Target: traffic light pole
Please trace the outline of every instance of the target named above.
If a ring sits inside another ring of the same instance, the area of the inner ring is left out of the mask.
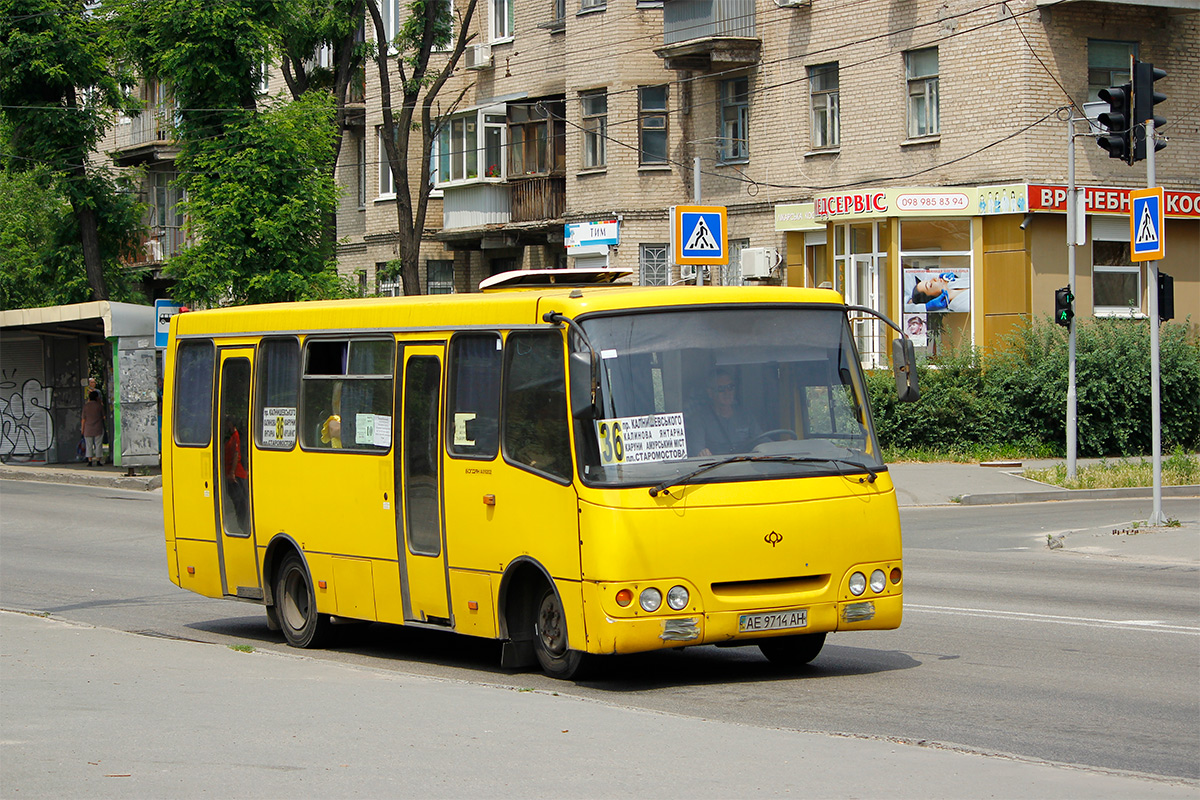
[[[1076,348],[1076,323],[1073,316],[1069,322],[1068,335],[1068,378],[1066,424],[1067,476],[1069,480],[1076,477],[1077,432]],[[1077,221],[1077,202],[1075,180],[1075,152],[1074,147],[1076,118],[1069,112],[1067,116],[1068,132],[1068,183],[1067,206],[1068,270],[1068,288],[1073,296],[1076,283],[1076,242],[1079,237],[1076,229]]]
[[[1160,361],[1159,344],[1160,332],[1158,278],[1158,261],[1147,261],[1151,359],[1151,401],[1153,468],[1153,509],[1148,523],[1151,527],[1165,525],[1167,521],[1162,510],[1162,483]],[[1156,187],[1155,162],[1155,122],[1152,116],[1145,123],[1147,174],[1147,187]]]

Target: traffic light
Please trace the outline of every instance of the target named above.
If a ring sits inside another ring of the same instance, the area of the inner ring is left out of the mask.
[[[1098,115],[1098,122],[1107,129],[1107,134],[1097,137],[1097,144],[1109,153],[1109,157],[1119,159],[1132,165],[1131,108],[1132,83],[1127,83],[1117,87],[1112,87],[1100,90],[1099,98],[1109,104],[1109,110]]]
[[[1145,122],[1153,117],[1155,130],[1159,129],[1166,124],[1165,118],[1154,115],[1154,106],[1164,101],[1166,96],[1153,90],[1154,82],[1166,76],[1166,71],[1154,68],[1150,63],[1133,60],[1133,114],[1132,119],[1133,141],[1131,162],[1143,160],[1147,157],[1146,132]],[[1166,145],[1165,141],[1156,139],[1154,147],[1155,151],[1163,149]]]
[[[1174,304],[1173,277],[1164,273],[1159,270],[1157,279],[1158,285],[1158,316],[1161,321],[1167,321],[1174,318]]]
[[[1071,321],[1074,317],[1073,304],[1075,298],[1069,286],[1055,290],[1055,322],[1059,325],[1066,327],[1070,327]]]

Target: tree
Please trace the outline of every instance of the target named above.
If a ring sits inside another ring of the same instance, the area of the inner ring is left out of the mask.
[[[382,137],[387,158],[396,183],[396,201],[400,259],[400,276],[404,294],[420,294],[418,264],[429,197],[432,189],[430,166],[433,144],[446,113],[442,113],[434,120],[433,105],[456,67],[472,36],[468,32],[478,0],[469,0],[454,36],[454,22],[449,3],[444,0],[409,0],[407,17],[390,43],[377,0],[365,0],[376,34],[376,59],[379,75],[383,118]],[[419,102],[421,150],[418,181],[415,192],[406,166]],[[393,61],[399,77],[400,108],[398,116],[393,107],[390,65]],[[454,41],[440,69],[430,69],[431,54],[449,45]],[[470,86],[463,88],[449,105],[450,110],[457,107]]]
[[[174,298],[184,303],[261,303],[331,297],[342,293],[334,263],[322,246],[323,220],[337,202],[338,188],[325,168],[334,150],[332,133],[333,101],[327,94],[311,93],[292,103],[278,102],[260,112],[239,112],[226,118],[222,136],[187,143],[188,198],[184,204],[196,241],[171,260],[170,271],[177,279]]]
[[[277,46],[284,17],[283,3],[249,0],[115,0],[129,51],[147,76],[169,83],[177,106],[178,182],[187,194],[185,207],[194,241],[168,262],[167,271],[176,278],[175,298],[201,304],[268,302],[340,295],[331,242],[322,243],[324,221],[336,209],[337,187],[328,165],[335,156],[332,98],[326,93],[307,93],[291,104],[263,97],[258,89]]]
[[[122,198],[110,173],[89,161],[116,112],[130,112],[134,106],[127,90],[130,83],[111,55],[108,19],[86,9],[82,0],[3,0],[0,11],[7,28],[0,36],[0,94],[4,99],[2,112],[7,170],[20,172],[41,164],[51,170],[56,191],[70,204],[88,286],[94,300],[109,299],[118,256],[136,244],[135,227],[129,225],[130,198]],[[105,211],[117,212],[105,218]]]
[[[281,73],[294,100],[299,100],[310,92],[324,92],[332,95],[335,109],[333,122],[335,135],[333,154],[327,166],[330,175],[334,176],[340,154],[347,117],[346,106],[351,85],[361,69],[366,48],[360,37],[364,12],[363,0],[294,0],[280,22],[278,42],[281,53]],[[334,254],[337,237],[337,217],[335,208],[326,216],[322,250]],[[330,57],[328,65],[323,65],[315,56],[324,47],[329,47]]]

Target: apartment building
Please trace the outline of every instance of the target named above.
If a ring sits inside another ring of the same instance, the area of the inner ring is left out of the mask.
[[[671,206],[697,203],[726,206],[730,265],[704,270],[706,283],[766,282],[835,287],[850,301],[875,307],[906,323],[927,351],[964,341],[987,345],[1027,315],[1047,316],[1068,273],[1066,201],[1071,151],[1086,210],[1075,250],[1077,316],[1144,316],[1148,310],[1148,266],[1131,258],[1127,192],[1147,184],[1146,164],[1126,165],[1099,149],[1088,121],[1101,89],[1128,81],[1131,55],[1168,72],[1155,88],[1168,96],[1154,111],[1167,119],[1168,146],[1156,154],[1156,183],[1165,187],[1165,255],[1158,267],[1174,277],[1176,319],[1200,320],[1200,0],[935,0],[479,0],[466,53],[437,106],[445,116],[432,156],[435,182],[419,267],[424,291],[475,291],[480,280],[503,270],[598,265],[629,269],[639,284],[673,284],[696,276],[675,264],[670,247]],[[347,126],[338,173],[345,189],[338,217],[340,270],[356,277],[364,293],[398,291],[380,273],[397,255],[395,185],[380,143],[382,116],[375,64],[367,63],[363,91]],[[858,341],[866,362],[882,362],[889,336],[878,323],[859,322]],[[403,0],[381,0],[386,22],[394,32]],[[935,299],[914,291],[931,280],[944,287]],[[170,213],[158,215],[157,229],[170,230]]]

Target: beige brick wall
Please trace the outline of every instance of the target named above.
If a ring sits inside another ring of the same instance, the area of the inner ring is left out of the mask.
[[[525,99],[561,95],[566,106],[566,222],[622,218],[621,243],[609,257],[614,266],[638,270],[639,244],[669,241],[667,208],[692,201],[692,158],[702,158],[701,202],[729,206],[729,237],[784,250],[785,237],[773,230],[773,205],[810,199],[815,192],[856,185],[969,185],[999,182],[1067,182],[1067,126],[1054,115],[1057,109],[1086,100],[1088,38],[1139,41],[1140,57],[1169,72],[1158,86],[1169,98],[1157,108],[1169,121],[1170,146],[1157,155],[1157,182],[1180,189],[1200,187],[1200,14],[1105,3],[1074,3],[1040,11],[1031,0],[981,8],[964,0],[925,0],[901,4],[872,0],[853,4],[817,2],[804,8],[779,8],[770,0],[758,1],[755,21],[762,46],[760,63],[741,72],[697,74],[669,72],[653,51],[662,41],[662,9],[636,7],[636,0],[611,0],[604,11],[578,14],[578,0],[570,0],[562,32],[537,27],[549,17],[549,2],[518,0],[514,40],[493,46],[494,69],[458,72],[442,93],[441,109],[465,87],[464,106],[513,95]],[[938,47],[941,134],[930,141],[906,142],[905,50]],[[388,260],[379,238],[396,229],[394,201],[378,199],[378,82],[373,63],[367,67],[368,200],[360,217],[370,259]],[[744,74],[751,81],[749,162],[728,166],[717,162],[718,80]],[[812,153],[807,67],[831,61],[839,63],[841,147],[833,152]],[[663,169],[638,166],[638,86],[669,82],[669,152],[672,163]],[[601,87],[608,90],[607,165],[601,170],[583,171],[580,92]],[[1144,164],[1131,167],[1107,157],[1088,137],[1076,139],[1078,183],[1135,187],[1145,184]],[[474,289],[495,252],[457,251],[465,290]],[[479,42],[487,41],[489,3],[482,3],[473,24]],[[529,249],[519,261],[526,268],[552,262],[549,255]],[[432,202],[427,227],[440,227],[440,206]],[[431,242],[428,257],[443,257],[447,251]]]

